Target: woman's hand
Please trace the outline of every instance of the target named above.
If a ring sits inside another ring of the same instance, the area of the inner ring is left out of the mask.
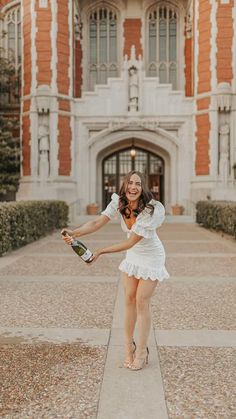
[[[98,258],[102,253],[98,250],[93,253],[92,262],[91,261],[90,265],[95,263]]]
[[[68,229],[63,229],[61,232],[62,238],[66,244],[71,245],[71,244],[73,240],[73,238],[71,237],[73,233],[73,231]]]

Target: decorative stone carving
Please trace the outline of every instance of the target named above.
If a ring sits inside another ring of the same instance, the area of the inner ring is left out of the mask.
[[[40,117],[41,121],[39,121],[38,140],[39,160],[38,164],[38,168],[39,176],[41,180],[44,180],[48,178],[50,173],[50,146],[49,131],[49,127],[47,122],[46,117]]]
[[[224,184],[226,184],[228,179],[229,171],[229,155],[230,135],[230,131],[229,124],[225,123],[220,126],[219,135],[219,144],[220,152],[219,169],[219,173],[220,177]]]
[[[39,114],[45,114],[49,113],[50,109],[50,87],[47,85],[40,85],[37,89],[36,98],[36,102],[37,110]]]
[[[132,113],[137,113],[135,112],[139,111],[140,105],[140,94],[139,90],[140,82],[140,72],[142,65],[141,56],[139,55],[138,61],[136,58],[136,52],[135,47],[133,44],[131,48],[130,58],[129,61],[127,55],[125,56],[124,61],[124,70],[128,72],[128,111]]]
[[[229,83],[225,82],[222,82],[218,84],[216,93],[217,95],[217,107],[220,112],[229,112],[231,111],[232,93],[231,87]]]
[[[132,111],[138,111],[139,90],[138,70],[137,69],[137,68],[133,66],[129,70],[129,110]]]
[[[193,32],[193,23],[192,10],[190,9],[186,15],[185,18],[185,28],[186,38],[188,39],[192,38]]]

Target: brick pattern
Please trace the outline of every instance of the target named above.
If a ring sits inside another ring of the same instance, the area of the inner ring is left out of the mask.
[[[217,15],[217,27],[218,27],[216,44],[217,42],[217,82],[227,82],[231,83],[233,77],[232,64],[233,57],[232,56],[233,27],[232,10],[233,4],[233,0],[232,0],[227,4],[222,4],[219,0],[218,4]]]
[[[142,47],[141,42],[141,28],[142,24],[141,19],[134,19],[128,18],[130,19],[125,19],[124,24],[124,55],[128,54],[127,55],[129,59],[130,57],[130,52],[132,45],[135,45],[136,51],[136,57],[137,59],[139,55],[143,55]]]
[[[28,115],[26,115],[22,117],[22,157],[23,163],[22,161],[23,171],[23,176],[30,176],[31,174],[30,161],[30,156],[31,152],[30,147],[30,119]]]
[[[211,91],[211,65],[210,61],[211,47],[211,7],[210,0],[199,0],[199,18],[197,23],[199,35],[199,50],[197,70],[198,72],[198,80],[197,93],[199,94]],[[209,145],[210,125],[209,114],[205,112],[204,114],[196,116],[196,150],[195,171],[196,175],[209,175]],[[210,102],[210,98],[205,98],[197,100],[197,107],[198,111],[208,110]]]
[[[39,0],[37,0],[36,5],[36,29],[37,27],[36,38],[37,61],[36,65],[38,70],[37,75],[37,85],[45,84],[50,85],[51,83],[52,72],[51,69],[51,58],[52,54],[51,41],[51,34],[50,36],[52,18],[50,1],[48,1],[48,8],[39,8]]]
[[[211,74],[210,63],[211,41],[211,25],[210,21],[211,7],[210,0],[199,0],[199,18],[198,22],[199,40],[199,45],[198,68],[198,93],[207,92],[211,90]]]
[[[67,111],[69,112],[71,110],[70,103],[68,100],[60,100],[58,101],[59,109],[60,110]]]
[[[193,42],[192,38],[186,38],[185,41],[185,89],[185,95],[188,97],[193,95],[193,72],[192,68],[193,58]]]
[[[74,73],[74,96],[77,97],[81,97],[82,77],[83,77],[82,72],[82,50],[81,41],[79,40],[75,40],[74,60],[74,66],[75,64]]]
[[[69,94],[69,86],[70,82],[68,73],[70,53],[69,40],[69,23],[68,19],[69,13],[69,4],[68,0],[60,0],[58,3],[58,23],[57,46],[58,55],[57,72],[57,81],[58,89],[59,93],[65,94],[65,95]]]
[[[23,52],[24,56],[23,57],[24,67],[23,71],[24,85],[23,96],[28,95],[30,94],[31,90],[31,86],[32,76],[31,71],[32,67],[31,54],[31,9],[30,11],[31,5],[31,1],[29,0],[23,0],[24,15],[23,16],[23,46],[24,44]]]
[[[207,112],[206,114],[198,115],[196,117],[196,123],[197,127],[196,136],[197,140],[196,145],[196,154],[195,169],[196,175],[209,175],[209,140],[210,126],[209,115]]]
[[[71,133],[70,120],[70,116],[60,115],[59,114],[58,130],[58,134],[59,150],[58,154],[59,166],[59,175],[69,176],[71,171]]]
[[[209,109],[210,103],[210,97],[204,97],[206,98],[198,99],[197,102],[197,109],[198,111],[201,110]]]
[[[8,4],[9,4],[13,1],[11,0],[1,0],[0,5],[0,11],[1,9],[1,8]]]

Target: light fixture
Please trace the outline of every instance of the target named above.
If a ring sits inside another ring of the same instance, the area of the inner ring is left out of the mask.
[[[133,137],[132,140],[132,144],[130,152],[131,157],[134,159],[136,156],[136,151],[134,146]]]

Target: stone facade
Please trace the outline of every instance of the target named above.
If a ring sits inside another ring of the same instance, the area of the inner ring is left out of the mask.
[[[137,149],[145,150],[160,157],[164,162],[164,201],[167,211],[171,213],[171,206],[177,203],[183,206],[186,214],[192,214],[197,199],[236,199],[236,146],[236,7],[233,0],[183,0],[179,1],[121,0],[105,2],[86,0],[75,1],[35,0],[6,1],[2,1],[2,12],[6,14],[17,5],[21,3],[22,35],[22,92],[21,105],[22,177],[17,199],[64,199],[70,204],[74,214],[85,213],[87,204],[95,201],[102,207],[103,187],[103,160],[110,155],[126,149],[133,143]],[[103,13],[107,6],[114,19],[110,26],[117,24],[117,63],[116,74],[90,88],[88,63],[91,46],[89,16]],[[170,26],[175,17],[177,21],[176,43],[177,87],[161,81],[161,77],[148,74],[147,61],[151,48],[149,38],[148,19],[154,19],[156,10],[160,13],[159,26],[169,12]]]

